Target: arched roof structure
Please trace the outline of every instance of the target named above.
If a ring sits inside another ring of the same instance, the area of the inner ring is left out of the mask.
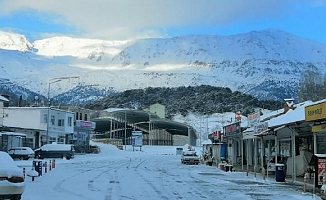
[[[116,123],[121,123],[120,127],[123,127],[126,121],[128,128],[136,128],[143,131],[145,133],[149,133],[150,129],[164,129],[172,135],[177,135],[190,136],[189,139],[190,142],[193,146],[195,144],[198,137],[196,131],[189,125],[169,120],[160,118],[155,114],[148,112],[140,110],[118,109],[109,109],[102,112],[101,116],[91,120],[96,123],[95,132],[109,132],[111,129],[111,121],[114,121]]]

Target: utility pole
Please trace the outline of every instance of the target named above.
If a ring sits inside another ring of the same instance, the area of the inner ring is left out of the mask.
[[[73,79],[78,78],[79,80],[79,76],[73,76],[69,77],[61,77],[55,78],[50,80],[48,84],[48,99],[47,116],[47,121],[46,138],[46,144],[50,143],[49,142],[49,132],[50,116],[50,109],[51,103],[50,96],[51,84],[59,82],[66,79]]]
[[[126,126],[127,120],[126,122],[127,119],[126,114],[126,110],[124,113],[125,120],[124,118],[125,123],[124,126],[125,124],[124,130],[125,128],[125,134],[124,132],[125,136],[124,141],[125,139],[124,143],[125,141],[125,151],[126,149],[126,134],[127,136],[126,132],[127,128],[126,130],[127,127]]]

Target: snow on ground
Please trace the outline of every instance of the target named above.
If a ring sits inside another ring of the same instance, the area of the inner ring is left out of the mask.
[[[289,200],[294,199],[303,200],[320,198],[309,193],[302,193],[302,186],[296,185],[289,182],[281,183],[277,182],[272,178],[264,181],[259,175],[255,178],[252,174],[248,178],[244,172],[226,172],[215,167],[202,164],[198,165],[185,165],[181,164],[179,155],[176,155],[176,147],[143,146],[141,151],[137,147],[134,152],[131,146],[127,146],[127,150],[119,150],[114,146],[103,144],[99,144],[102,151],[98,154],[76,155],[74,159],[70,160],[56,159],[56,167],[47,173],[43,173],[43,177],[36,177],[33,183],[31,177],[26,177],[26,189],[22,197],[23,200],[55,200],[59,199],[66,200],[114,200],[133,199],[138,200],[149,199],[153,200],[166,199],[172,200],[176,199],[195,200],[206,199],[239,199],[243,200],[256,199],[283,199]],[[20,167],[24,167],[29,171],[31,170],[32,160],[26,161],[16,161]],[[43,162],[49,162],[49,159],[44,159]],[[196,150],[200,151],[200,147],[195,147]]]

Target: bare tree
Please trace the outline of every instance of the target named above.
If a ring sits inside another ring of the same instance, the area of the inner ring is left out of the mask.
[[[298,91],[298,98],[299,102],[307,101],[308,100],[317,101],[321,99],[325,98],[325,92],[326,83],[325,85],[326,79],[326,78],[322,76],[320,72],[310,69],[309,69],[302,73],[299,84]]]

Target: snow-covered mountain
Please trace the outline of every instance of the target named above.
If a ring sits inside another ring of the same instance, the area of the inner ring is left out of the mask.
[[[108,88],[120,91],[127,89],[135,89],[147,87],[170,87],[207,84],[205,85],[222,86],[248,93],[263,99],[281,99],[289,97],[296,97],[297,86],[301,73],[308,68],[325,73],[326,59],[326,45],[292,35],[283,31],[271,29],[228,36],[193,35],[171,38],[158,38],[129,41],[107,41],[103,40],[63,37],[56,37],[30,42],[22,35],[4,32],[0,32],[0,78],[6,78],[17,84],[44,95],[48,93],[48,86],[53,78],[64,78],[59,81],[51,84],[51,96],[64,93],[77,86],[84,85],[94,85],[102,91]],[[75,77],[79,76],[78,81],[62,77]]]

